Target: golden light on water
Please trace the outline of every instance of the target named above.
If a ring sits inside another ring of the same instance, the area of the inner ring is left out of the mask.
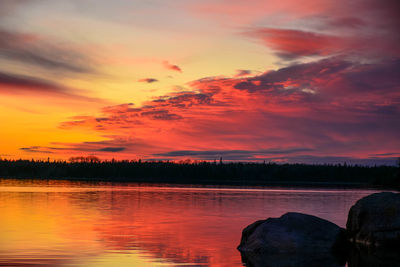
[[[256,220],[279,216],[288,211],[304,212],[320,216],[343,226],[350,206],[359,198],[373,191],[268,189],[212,188],[166,187],[161,185],[151,186],[133,184],[115,185],[104,183],[97,184],[81,182],[53,181],[2,180],[0,186],[0,264],[26,264],[30,263],[53,266],[111,266],[117,263],[122,266],[172,266],[185,265],[225,267],[241,266],[240,253],[236,250],[243,228]]]

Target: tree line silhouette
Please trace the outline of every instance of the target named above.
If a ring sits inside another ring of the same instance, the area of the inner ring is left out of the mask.
[[[212,162],[187,160],[178,162],[161,161],[121,160],[102,161],[95,157],[77,157],[71,158],[67,161],[17,160],[0,159],[0,178],[64,179],[72,179],[119,182],[145,182],[199,184],[266,185],[348,185],[399,187],[400,183],[400,159],[398,167],[392,166],[366,166],[342,164],[319,164],[314,165],[306,164],[289,164],[242,162],[229,162],[225,163],[221,160]]]

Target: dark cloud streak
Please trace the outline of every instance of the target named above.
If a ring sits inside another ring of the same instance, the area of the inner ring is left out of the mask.
[[[152,78],[142,78],[144,79],[139,79],[138,82],[151,83],[158,82],[158,79]]]
[[[106,152],[120,152],[125,150],[127,148],[123,147],[105,147],[100,149],[97,151]]]
[[[173,157],[177,157],[196,156],[205,157],[209,159],[211,157],[221,157],[225,156],[241,158],[246,157],[251,157],[255,155],[262,155],[285,154],[290,154],[300,152],[304,152],[311,151],[314,149],[306,148],[274,148],[272,149],[250,150],[182,150],[172,151],[164,153],[154,154],[154,156]]]
[[[90,59],[85,55],[73,49],[67,49],[58,47],[38,36],[31,34],[13,32],[0,28],[0,58],[6,59],[24,64],[28,64],[32,66],[37,67],[51,71],[57,71],[63,75],[72,74],[94,74],[96,72]]]
[[[77,90],[63,86],[53,82],[43,79],[29,76],[13,74],[6,73],[0,72],[0,93],[7,94],[14,94],[27,93],[31,96],[41,96],[45,95],[63,98],[75,99],[76,100],[92,102],[104,102],[106,101],[97,98],[87,97],[82,95],[76,94]]]

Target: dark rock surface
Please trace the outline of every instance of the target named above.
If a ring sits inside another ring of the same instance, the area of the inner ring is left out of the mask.
[[[344,261],[337,257],[340,253],[334,253],[334,251],[346,250],[346,245],[345,230],[333,223],[323,219],[310,215],[290,212],[283,215],[279,218],[270,218],[266,220],[258,221],[250,225],[243,230],[241,242],[238,249],[242,254],[243,261],[247,263],[247,265],[256,267],[260,266],[344,266]]]
[[[344,267],[346,263],[346,260],[338,258],[333,253],[328,252],[326,253],[290,253],[268,254],[255,254],[251,255],[242,253],[242,262],[248,267]]]
[[[400,252],[400,193],[383,192],[370,195],[357,201],[355,205],[350,208],[346,227],[348,236],[350,241],[358,246],[366,248],[373,252],[374,250],[383,248],[392,250],[395,249]]]
[[[389,267],[400,266],[400,255],[394,251],[386,250],[379,250],[372,253],[369,251],[362,248],[354,248],[349,250],[348,261],[347,266],[350,267]]]

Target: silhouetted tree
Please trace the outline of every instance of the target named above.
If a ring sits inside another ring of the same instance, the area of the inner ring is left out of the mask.
[[[400,185],[400,157],[398,157],[397,162],[398,169],[397,167],[398,170],[397,171],[397,179],[399,187]]]
[[[27,178],[44,178],[48,179],[59,178],[69,178],[114,181],[158,182],[212,184],[241,184],[245,185],[260,184],[301,184],[306,183],[355,185],[396,186],[400,185],[400,158],[397,166],[363,166],[339,164],[335,165],[279,164],[271,162],[266,163],[242,162],[234,163],[228,161],[223,164],[216,164],[216,160],[211,162],[183,160],[178,163],[166,161],[134,161],[122,160],[102,161],[93,155],[85,157],[73,157],[67,161],[17,160],[0,159],[0,177]]]

